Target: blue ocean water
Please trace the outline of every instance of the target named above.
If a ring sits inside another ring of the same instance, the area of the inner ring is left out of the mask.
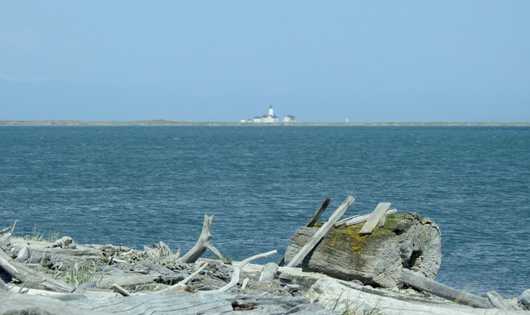
[[[369,212],[380,201],[390,201],[397,209],[416,211],[431,218],[441,226],[443,237],[443,263],[438,279],[447,284],[474,292],[493,290],[514,296],[530,285],[530,128],[301,127],[0,127],[0,224],[5,226],[18,219],[18,233],[29,233],[33,230],[63,232],[84,243],[113,243],[137,247],[163,240],[171,246],[186,250],[193,244],[200,231],[203,213],[215,214],[214,238],[219,250],[236,259],[272,249],[283,250],[293,232],[308,219],[324,197],[330,196],[335,207],[350,193],[358,199],[348,214]]]

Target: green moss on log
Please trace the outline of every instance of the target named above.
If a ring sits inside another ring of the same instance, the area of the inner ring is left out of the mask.
[[[377,227],[372,234],[366,235],[360,235],[359,233],[364,223],[336,228],[332,228],[325,240],[326,244],[327,245],[338,250],[350,250],[354,252],[361,252],[369,242],[377,241],[396,236],[405,231],[412,223],[414,216],[409,213],[397,213],[393,214],[387,215],[385,225],[382,227]]]

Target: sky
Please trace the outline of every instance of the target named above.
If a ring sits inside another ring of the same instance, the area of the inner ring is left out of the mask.
[[[33,120],[56,119],[109,120],[161,119],[211,121],[235,121],[264,113],[271,103],[279,115],[292,114],[302,121],[396,121],[530,121],[530,0],[362,1],[88,1],[57,0],[53,1],[0,0],[0,120]]]

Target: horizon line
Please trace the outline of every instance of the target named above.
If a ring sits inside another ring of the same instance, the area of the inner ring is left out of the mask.
[[[255,123],[251,122],[243,123],[239,121],[206,121],[184,120],[154,119],[120,120],[90,120],[68,119],[44,119],[40,120],[0,120],[0,126],[136,126],[183,126],[190,125],[231,126],[530,126],[530,121],[352,121],[348,122],[332,121],[314,121],[292,122],[264,123]]]

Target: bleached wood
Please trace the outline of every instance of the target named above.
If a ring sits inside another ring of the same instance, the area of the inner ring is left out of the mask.
[[[286,267],[295,267],[299,265],[303,260],[329,231],[334,225],[344,214],[354,201],[355,200],[352,196],[348,196],[344,202],[337,208],[325,224],[323,224],[313,236],[288,263]]]
[[[125,289],[119,285],[117,284],[113,284],[111,287],[111,289],[115,292],[116,292],[125,297],[132,295]]]
[[[245,290],[249,282],[249,278],[248,277],[244,279],[242,283],[241,290],[241,291]]]
[[[274,279],[279,267],[276,263],[267,263],[263,268],[258,281],[261,282],[269,282],[273,280]]]
[[[0,280],[0,290],[7,291],[9,289],[7,285],[2,279],[1,277]]]
[[[385,215],[387,211],[390,207],[391,205],[392,204],[387,202],[383,202],[378,204],[374,210],[369,216],[360,231],[359,234],[371,234],[373,231],[378,225],[380,221]]]
[[[17,221],[16,219],[12,225],[5,228],[1,230],[0,231],[0,235],[3,235],[8,233],[12,234],[13,233],[17,223]]]
[[[42,288],[53,291],[62,292],[73,292],[74,288],[61,281],[53,279],[42,273],[40,273],[29,268],[24,265],[13,260],[0,248],[0,267],[12,277],[17,279],[23,282],[24,286],[28,288],[35,288],[37,289]]]
[[[218,258],[225,263],[229,263],[230,261],[230,259],[229,259],[223,255],[222,254],[213,244],[209,243],[205,244],[206,248]]]
[[[17,255],[15,260],[22,263],[27,261],[30,258],[31,254],[29,248],[30,247],[24,246],[23,248],[18,251]]]
[[[413,271],[407,269],[403,269],[401,275],[402,282],[410,286],[419,290],[424,291],[460,304],[462,304],[480,308],[491,308],[492,305],[487,298],[454,289],[430,279],[427,278]]]
[[[498,292],[494,291],[490,291],[486,293],[486,295],[490,303],[495,307],[502,310],[521,310],[515,305],[513,305],[506,301]]]
[[[15,220],[13,224],[9,227],[5,228],[0,231],[0,245],[1,245],[9,240],[13,233],[17,223],[17,220]]]
[[[1,255],[0,258],[0,267],[6,272],[10,275],[12,276],[16,275],[18,271],[17,271],[16,267],[11,264],[7,258],[6,255]]]
[[[366,222],[366,221],[370,215],[370,213],[367,214],[359,215],[346,218],[343,219],[338,221],[335,225],[335,227],[354,225],[361,223]],[[397,209],[391,209],[386,212],[386,215],[397,213]]]
[[[182,280],[174,286],[184,286],[192,279],[205,269],[208,265],[207,261],[206,263],[205,261],[198,269],[189,275],[189,276]]]
[[[310,301],[318,303],[337,314],[374,314],[397,315],[422,315],[424,314],[435,315],[522,315],[526,313],[519,311],[501,311],[497,309],[480,309],[448,302],[442,302],[437,299],[431,299],[427,297],[403,295],[396,292],[379,290],[333,279],[327,278],[318,280],[305,295]]]
[[[213,216],[204,215],[202,231],[197,241],[193,247],[185,254],[181,257],[177,259],[178,262],[187,263],[192,263],[198,260],[207,249],[209,249],[217,256],[224,261],[228,261],[220,252],[211,242],[212,238],[211,230],[211,226],[213,223]]]
[[[255,255],[245,259],[238,264],[234,266],[234,270],[231,279],[229,283],[219,289],[207,291],[206,292],[212,293],[216,293],[225,292],[232,288],[232,287],[236,286],[240,279],[240,274],[242,270],[246,265],[255,260],[263,258],[269,257],[276,254],[278,250],[275,250]]]

